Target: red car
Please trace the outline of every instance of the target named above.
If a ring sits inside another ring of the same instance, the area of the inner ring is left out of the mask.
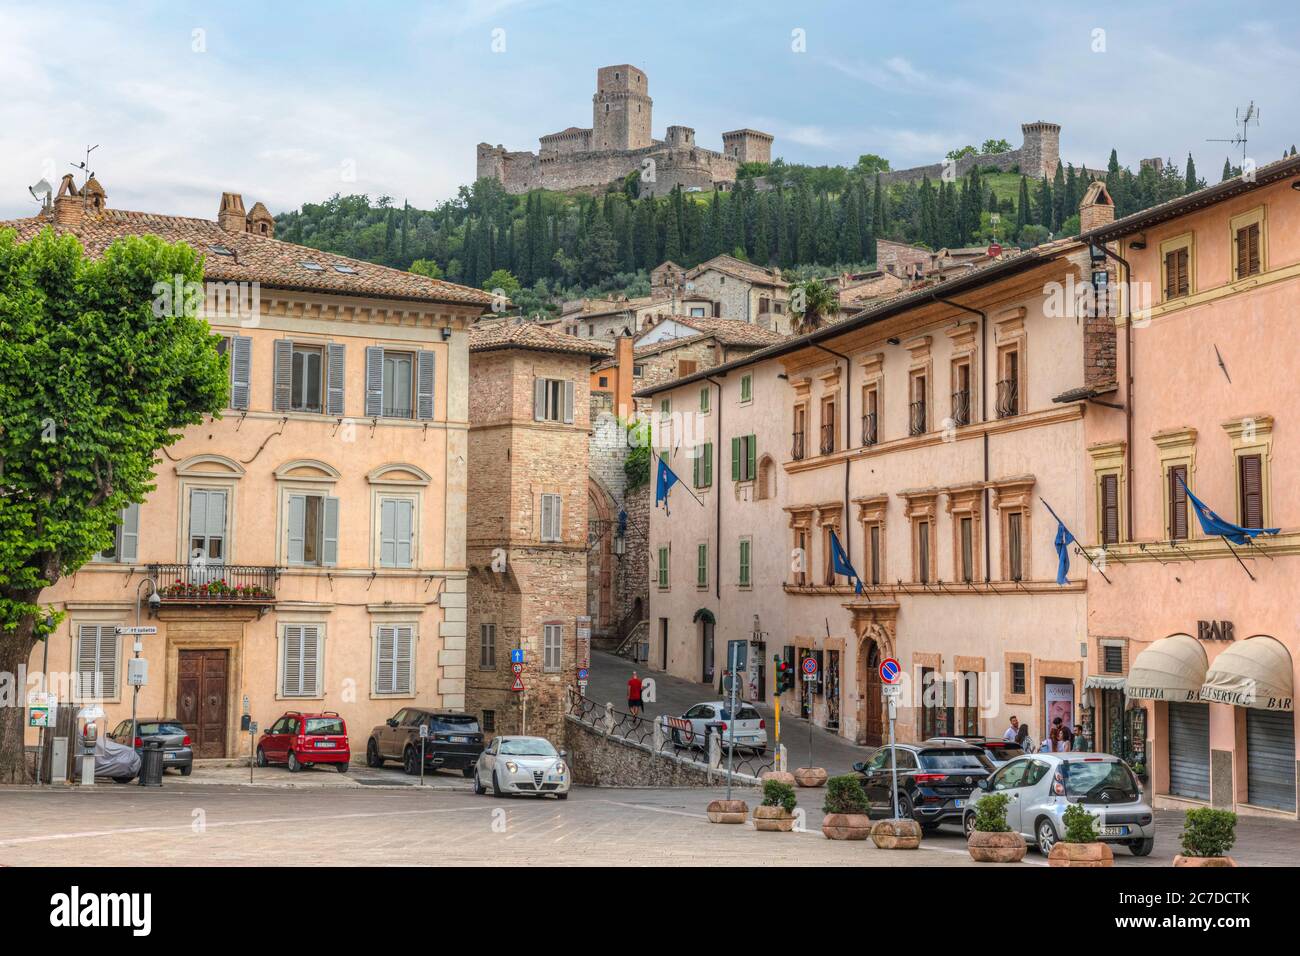
[[[335,712],[308,714],[292,711],[285,714],[263,732],[256,750],[256,765],[262,768],[270,764],[286,764],[291,773],[318,764],[334,764],[340,773],[347,773],[349,766],[350,750],[345,721]]]

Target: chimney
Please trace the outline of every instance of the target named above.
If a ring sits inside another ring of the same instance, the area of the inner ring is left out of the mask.
[[[72,174],[65,174],[60,184],[54,203],[54,219],[56,225],[74,230],[80,227],[84,213],[84,201],[75,184]]]
[[[634,370],[634,361],[633,338],[629,335],[624,335],[617,338],[615,351],[618,373],[617,379],[618,387],[618,394],[614,396],[614,405],[620,416],[629,419],[635,410],[632,397]]]
[[[85,208],[91,212],[97,214],[103,211],[106,206],[106,192],[100,183],[92,174],[82,188]]]
[[[247,217],[247,232],[273,239],[274,227],[274,219],[261,201],[254,204]]]
[[[1114,203],[1107,190],[1105,183],[1100,180],[1094,180],[1086,191],[1080,204],[1080,233],[1083,234],[1114,221],[1115,215]]]
[[[241,194],[227,192],[222,194],[218,217],[218,223],[221,229],[228,232],[247,232],[247,215],[245,211]]]

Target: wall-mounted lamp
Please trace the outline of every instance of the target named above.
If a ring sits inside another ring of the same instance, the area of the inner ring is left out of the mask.
[[[897,337],[891,337],[887,339],[887,344],[896,346],[900,344],[900,339]]]

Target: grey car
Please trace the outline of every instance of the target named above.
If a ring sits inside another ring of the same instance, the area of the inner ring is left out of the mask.
[[[474,792],[479,795],[489,792],[498,797],[510,794],[552,795],[561,800],[567,799],[573,777],[567,765],[565,751],[556,749],[546,738],[523,736],[497,736],[482,752],[475,765],[472,778]]]
[[[989,794],[1004,793],[1008,796],[1007,824],[1046,855],[1065,832],[1063,813],[1069,804],[1080,804],[1099,818],[1096,825],[1100,841],[1125,846],[1136,856],[1146,856],[1153,850],[1155,830],[1153,809],[1142,795],[1138,781],[1124,760],[1105,753],[1066,752],[1029,754],[1011,760],[996,771],[973,792],[963,819],[966,834],[974,828],[975,806]]]
[[[137,718],[135,741],[131,739],[132,721],[122,720],[108,736],[115,741],[129,747],[134,743],[136,753],[156,742],[162,745],[164,770],[175,769],[183,776],[189,776],[193,768],[193,752],[191,739],[180,722],[171,718]]]

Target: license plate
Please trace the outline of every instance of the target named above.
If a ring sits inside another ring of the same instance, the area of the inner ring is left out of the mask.
[[[316,741],[316,748],[336,748],[336,743],[332,741]]]
[[[465,736],[452,736],[448,739],[452,742],[457,743],[465,743],[469,742],[469,738]]]
[[[957,799],[953,801],[954,808],[959,808],[963,807],[964,801],[961,799]]]
[[[1103,829],[1103,836],[1125,836],[1129,834],[1129,828],[1126,826],[1108,826]]]

